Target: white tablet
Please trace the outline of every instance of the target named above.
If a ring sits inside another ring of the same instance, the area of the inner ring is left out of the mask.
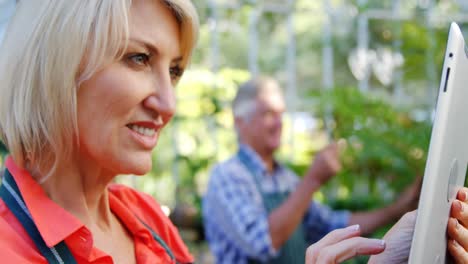
[[[436,108],[429,149],[423,181],[416,223],[409,260],[411,264],[434,263],[446,263],[446,247],[447,243],[446,228],[450,211],[451,202],[455,197],[457,191],[463,186],[467,171],[468,157],[468,62],[464,39],[460,29],[456,23],[452,23],[450,28]]]

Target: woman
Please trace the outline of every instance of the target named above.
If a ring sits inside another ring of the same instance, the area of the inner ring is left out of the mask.
[[[3,263],[116,263],[191,263],[193,260],[176,229],[163,214],[158,204],[149,196],[123,186],[110,184],[117,174],[146,174],[152,167],[152,150],[156,146],[160,132],[174,114],[175,102],[174,87],[188,63],[197,37],[198,18],[190,0],[81,0],[77,1],[35,0],[21,0],[5,36],[1,57],[0,74],[0,136],[12,155],[6,160],[6,171],[2,186],[0,208],[0,255]]]

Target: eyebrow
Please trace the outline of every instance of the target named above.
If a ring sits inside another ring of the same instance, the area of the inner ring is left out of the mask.
[[[133,42],[143,46],[152,53],[157,54],[159,54],[159,49],[154,45],[146,41],[139,39],[135,38],[131,38],[130,37],[129,42]],[[178,56],[171,60],[174,63],[180,63],[183,59],[183,57],[182,56]]]

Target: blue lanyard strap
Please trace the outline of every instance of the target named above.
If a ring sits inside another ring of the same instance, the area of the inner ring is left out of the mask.
[[[0,191],[0,196],[11,211],[21,223],[33,241],[43,257],[45,257],[49,263],[53,264],[57,263],[61,264],[66,263],[76,264],[77,263],[64,241],[61,242],[55,246],[50,248],[47,246],[40,233],[33,221],[30,213],[26,206],[16,183],[8,170],[5,171]]]
[[[55,264],[75,264],[77,263],[67,245],[62,241],[54,247],[50,248],[47,246],[31,217],[30,213],[25,204],[18,187],[10,172],[6,168],[0,189],[0,196],[8,207],[23,226],[39,250],[43,257],[47,259],[48,263]],[[174,262],[175,260],[175,256],[165,242],[144,222],[138,218],[143,225],[150,231],[154,239],[162,246]]]

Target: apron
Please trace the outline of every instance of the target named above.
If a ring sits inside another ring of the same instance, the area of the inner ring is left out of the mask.
[[[295,230],[281,248],[277,257],[271,259],[266,263],[273,264],[301,264],[305,263],[305,254],[308,244],[305,238],[305,231],[302,222]],[[261,187],[260,179],[263,175],[258,175],[251,161],[243,152],[239,152],[239,156],[240,160],[249,171],[251,173],[256,185],[256,187],[262,196],[263,204],[268,214],[281,205],[288,197],[290,193],[289,191],[284,192],[264,193]],[[262,263],[257,260],[249,259],[248,264]]]
[[[36,245],[43,257],[51,264],[75,264],[77,263],[71,252],[65,242],[63,240],[55,246],[50,248],[46,245],[31,217],[30,213],[26,206],[16,183],[8,170],[5,171],[0,190],[0,196],[11,211],[20,222]],[[175,258],[172,252],[164,241],[147,225],[140,220],[149,230],[156,241],[163,247],[174,262],[175,262]]]

